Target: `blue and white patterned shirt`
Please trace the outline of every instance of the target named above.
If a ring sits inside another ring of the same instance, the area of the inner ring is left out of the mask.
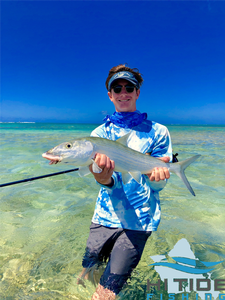
[[[114,184],[111,188],[102,185],[97,199],[92,222],[96,224],[100,224],[107,227],[122,228],[133,230],[148,231],[156,231],[160,221],[161,212],[159,196],[159,192],[166,185],[166,181],[151,182],[146,175],[142,175],[141,179],[141,183],[136,182],[133,178],[124,186],[121,175],[118,171],[113,173]],[[129,147],[137,151],[144,153],[151,153],[151,156],[158,157],[169,156],[172,162],[172,147],[169,133],[166,127],[157,123],[145,120],[141,124],[132,129],[122,128],[117,126],[112,123],[108,124],[106,123],[96,128],[90,135],[100,137],[112,140],[116,140],[128,133],[132,132],[128,142]]]

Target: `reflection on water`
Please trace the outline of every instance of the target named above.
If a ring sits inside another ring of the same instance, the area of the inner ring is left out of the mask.
[[[76,284],[77,277],[81,269],[81,261],[89,231],[89,227],[95,204],[98,188],[91,175],[81,179],[75,172],[28,183],[1,188],[0,213],[1,226],[0,237],[0,299],[90,299],[95,288],[91,283],[86,283],[86,288]],[[225,260],[225,243],[224,239],[225,217],[225,127],[209,127],[176,126],[169,127],[173,143],[173,151],[179,153],[179,160],[185,159],[195,154],[201,154],[200,158],[186,170],[186,174],[196,194],[196,198],[191,195],[178,177],[173,174],[166,187],[161,193],[162,219],[158,231],[153,234],[148,241],[142,259],[129,282],[120,295],[120,299],[146,299],[147,278],[156,283],[160,276],[151,265],[153,261],[150,256],[162,254],[166,256],[180,239],[185,238],[189,243],[196,258],[202,261],[218,261]],[[7,124],[11,126],[1,130],[1,138],[0,149],[2,157],[0,169],[0,182],[2,183],[64,170],[65,166],[50,166],[40,155],[53,146],[79,136],[87,136],[95,126],[91,125],[86,126],[66,125],[59,127],[52,125],[24,124],[18,124],[13,127],[14,124]],[[211,273],[211,278],[225,278],[225,263],[221,263]]]

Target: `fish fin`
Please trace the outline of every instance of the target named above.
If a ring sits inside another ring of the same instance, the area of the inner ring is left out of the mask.
[[[132,176],[128,173],[122,173],[122,180],[124,185],[128,183],[132,178]]]
[[[128,139],[131,133],[129,133],[125,135],[116,140],[116,142],[117,142],[123,145],[128,146]]]
[[[172,170],[172,168],[171,167],[171,172],[175,173],[184,183],[192,195],[195,196],[195,194],[184,172],[185,169],[192,163],[202,155],[196,155],[192,157],[183,161],[172,164],[173,165],[176,167]]]
[[[132,172],[129,172],[129,173],[139,184],[141,181],[141,176],[142,174],[140,172],[136,171]]]
[[[80,177],[86,176],[91,173],[90,172],[90,171],[88,166],[81,166],[83,167],[79,167],[78,173]]]
[[[101,173],[102,171],[102,169],[97,165],[93,159],[92,160],[93,164],[92,165],[92,171],[95,173]]]

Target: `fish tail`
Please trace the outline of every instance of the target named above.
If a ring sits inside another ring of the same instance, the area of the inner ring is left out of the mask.
[[[177,176],[181,178],[181,179],[184,183],[192,195],[195,196],[195,194],[184,172],[187,167],[202,155],[196,155],[192,157],[183,161],[172,164],[171,172],[175,173]],[[173,167],[174,165],[174,169]]]

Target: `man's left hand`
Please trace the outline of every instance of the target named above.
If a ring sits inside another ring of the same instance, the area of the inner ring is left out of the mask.
[[[157,182],[161,180],[169,179],[170,177],[170,173],[168,169],[169,168],[163,167],[157,168],[157,167],[153,169],[153,170],[150,174],[146,174],[150,180],[151,181],[155,181]],[[164,157],[158,158],[166,163],[168,163],[170,160],[169,156]]]

